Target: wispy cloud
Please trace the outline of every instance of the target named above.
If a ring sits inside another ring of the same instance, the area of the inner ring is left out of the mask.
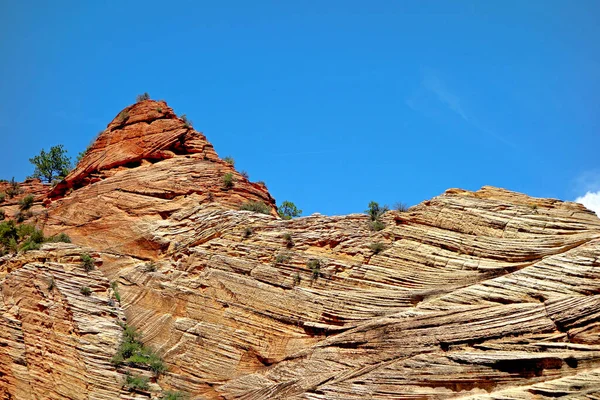
[[[477,119],[472,113],[467,110],[457,92],[450,89],[435,70],[431,68],[426,68],[422,71],[423,76],[420,87],[409,97],[405,99],[405,104],[415,111],[427,114],[431,114],[431,108],[439,108],[440,103],[461,118],[467,124],[486,136],[491,137],[511,147],[518,149],[516,145],[501,135],[488,128]],[[435,97],[435,101],[431,98],[431,94]]]
[[[428,71],[425,76],[422,82],[424,88],[435,94],[440,101],[466,121],[469,122],[469,118],[461,106],[461,102],[459,97],[448,90],[443,82],[436,74],[431,71]]]

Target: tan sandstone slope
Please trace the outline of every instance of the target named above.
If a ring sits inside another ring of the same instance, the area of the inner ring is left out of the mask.
[[[147,100],[127,108],[104,130],[74,171],[46,195],[38,193],[33,219],[49,234],[67,232],[74,244],[44,244],[41,250],[0,258],[0,399],[157,399],[168,389],[199,399],[414,399],[441,398],[522,399],[545,398],[600,398],[600,219],[579,204],[536,198],[487,186],[476,192],[452,189],[405,212],[390,211],[384,214],[385,230],[370,231],[367,214],[328,217],[317,215],[285,221],[276,217],[275,203],[264,185],[250,182],[218,157],[204,136],[176,116],[165,103]],[[145,391],[130,392],[122,386],[127,372],[152,376],[140,366],[115,368],[110,362],[121,340],[122,321],[139,328],[144,342],[162,356],[169,368]],[[262,201],[271,207],[271,216],[238,209],[246,201]],[[86,273],[80,266],[83,251],[95,258],[95,269]],[[223,174],[234,175],[234,188],[223,187]],[[111,282],[116,282],[121,300],[116,302]],[[92,292],[88,298],[79,290],[86,285]]]

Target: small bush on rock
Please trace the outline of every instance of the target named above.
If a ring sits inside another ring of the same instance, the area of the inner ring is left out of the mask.
[[[229,156],[223,158],[223,161],[231,165],[232,166],[236,165],[235,164],[235,161],[233,157]]]
[[[117,352],[111,361],[114,365],[118,366],[124,364],[135,366],[145,366],[154,372],[157,376],[161,373],[165,372],[167,368],[163,360],[148,347],[145,346],[141,341],[139,333],[132,326],[123,325],[124,328],[122,341]]]
[[[234,185],[234,181],[233,174],[231,173],[225,173],[222,179],[223,187],[226,189],[231,189]]]
[[[394,209],[399,212],[406,212],[408,211],[408,207],[405,203],[399,202],[394,205]]]
[[[161,400],[183,400],[187,399],[187,397],[184,393],[180,392],[169,391],[165,392],[164,392],[161,398]]]
[[[136,102],[140,102],[143,101],[148,100],[150,99],[150,95],[146,92],[144,93],[136,96]]]
[[[385,248],[386,248],[384,244],[379,242],[375,242],[377,243],[373,243],[369,246],[371,250],[374,254],[378,254],[385,250]]]
[[[88,287],[81,287],[80,289],[80,293],[87,297],[91,295],[91,289]]]
[[[139,390],[148,390],[149,388],[149,380],[147,377],[136,375],[129,375],[129,373],[126,377],[125,385],[130,391]]]
[[[94,267],[94,259],[87,253],[81,253],[80,255],[82,268],[87,272],[93,271]]]
[[[388,205],[380,206],[377,202],[373,201],[372,200],[369,204],[369,209],[365,211],[370,217],[372,221],[375,221],[379,219],[385,212],[389,211]]]
[[[275,261],[276,264],[289,262],[291,259],[291,255],[288,253],[280,253],[276,256]]]
[[[294,246],[292,235],[289,233],[284,233],[283,237],[285,245],[289,248]]]
[[[180,118],[184,123],[185,127],[189,127],[188,128],[192,127],[192,122],[189,120],[188,120],[186,115],[184,113]]]
[[[369,204],[369,209],[365,211],[370,217],[369,228],[374,231],[378,231],[384,229],[385,225],[380,219],[383,214],[389,210],[388,205],[380,206],[376,201],[371,201]]]
[[[120,302],[121,301],[121,297],[118,288],[118,284],[116,281],[112,281],[114,282],[111,282],[111,288],[113,291],[115,299]]]
[[[19,208],[21,211],[25,211],[29,209],[30,209],[33,204],[34,200],[34,197],[30,194],[26,196],[19,201]]]
[[[307,262],[307,266],[311,271],[313,280],[314,280],[318,279],[321,274],[321,264],[320,260],[314,259],[312,259]]]
[[[59,234],[51,237],[46,241],[51,242],[56,242],[71,243],[71,239],[70,238],[67,234],[63,233],[61,233]]]
[[[10,186],[9,187],[6,191],[6,195],[10,198],[12,198],[20,194],[22,191],[19,184],[15,181],[14,177],[13,177],[10,182]]]
[[[251,211],[264,214],[269,215],[271,210],[265,203],[258,201],[251,201],[244,203],[240,208],[240,210]]]

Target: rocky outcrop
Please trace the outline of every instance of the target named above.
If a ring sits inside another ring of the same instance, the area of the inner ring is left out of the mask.
[[[274,204],[265,187],[248,182],[214,154],[211,146],[194,131],[175,127],[164,132],[180,131],[185,144],[189,135],[196,137],[195,150],[173,150],[171,143],[161,149],[174,154],[161,158],[149,149],[134,167],[123,161],[138,157],[126,149],[101,161],[99,149],[111,146],[110,133],[121,135],[121,141],[163,142],[132,133],[135,126],[152,128],[158,120],[145,117],[154,106],[167,111],[165,103],[146,101],[129,108],[130,136],[125,122],[113,121],[73,173],[49,197],[45,230],[52,234],[65,228],[76,244],[46,245],[40,250],[0,259],[0,396],[7,398],[157,398],[167,390],[180,391],[195,399],[416,399],[471,398],[478,399],[597,398],[600,394],[600,219],[579,204],[536,198],[488,186],[476,192],[452,189],[405,212],[389,211],[383,215],[384,230],[370,231],[369,216],[360,214],[332,217],[317,215],[285,221],[279,217],[238,210],[240,203],[251,200]],[[109,364],[120,341],[119,320],[139,328],[144,342],[161,354],[169,368],[148,391],[129,392],[123,388],[124,371]],[[82,250],[92,253],[97,269],[86,274],[79,265]],[[219,178],[227,170],[239,179],[231,190],[221,189]],[[117,283],[121,301],[115,301],[109,282]],[[170,124],[184,124],[168,111],[163,112]],[[90,298],[80,294],[82,284],[93,289]],[[48,290],[50,276],[55,288]]]
[[[117,251],[148,258],[158,256],[165,249],[152,240],[150,227],[174,213],[193,204],[201,204],[213,208],[239,209],[242,204],[251,201],[265,203],[271,210],[272,215],[276,215],[275,202],[263,184],[253,183],[236,171],[232,165],[219,159],[211,144],[185,120],[178,118],[165,102],[146,100],[124,109],[99,136],[73,171],[51,191],[48,197],[48,218],[44,222],[45,230],[50,233],[65,232],[76,242],[101,250]],[[223,180],[228,173],[233,182],[228,187]]]
[[[6,181],[0,182],[0,195],[4,200],[0,202],[0,208],[4,213],[5,219],[17,219],[20,214],[22,219],[29,220],[34,214],[39,215],[44,214],[44,208],[42,204],[47,194],[51,188],[51,184],[44,184],[38,179],[28,179],[21,183],[13,183]],[[19,203],[27,196],[32,196],[34,200],[30,210],[22,211]],[[37,218],[34,222],[38,223]]]

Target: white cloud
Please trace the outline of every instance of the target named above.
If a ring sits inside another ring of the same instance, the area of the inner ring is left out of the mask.
[[[581,196],[575,199],[575,202],[581,203],[587,208],[595,212],[600,217],[600,191],[592,192],[588,191],[584,196]]]

